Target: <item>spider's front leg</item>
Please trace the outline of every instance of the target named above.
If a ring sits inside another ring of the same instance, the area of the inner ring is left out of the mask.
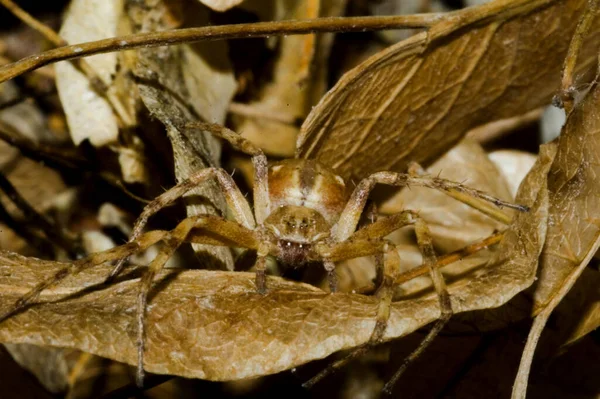
[[[155,277],[163,268],[166,263],[180,245],[187,240],[193,242],[214,245],[235,246],[258,250],[260,242],[255,232],[237,223],[214,216],[208,215],[197,215],[183,220],[176,228],[169,232],[164,238],[164,246],[150,264],[147,271],[142,277],[137,300],[137,344],[138,360],[136,378],[137,386],[143,386],[144,370],[145,319],[147,305],[147,299]],[[196,234],[193,230],[198,230]]]
[[[502,200],[486,193],[449,180],[430,176],[420,175],[414,170],[418,168],[413,167],[413,173],[378,172],[360,181],[343,211],[338,222],[331,231],[335,241],[340,242],[351,236],[355,231],[369,195],[376,184],[382,184],[394,186],[408,186],[413,185],[427,187],[441,191],[455,199],[464,203],[497,220],[506,224],[510,224],[511,218],[499,209],[504,207],[518,210],[523,212],[528,210],[527,207]]]
[[[201,122],[186,124],[189,129],[193,128],[206,130],[226,140],[235,148],[252,156],[252,160],[255,168],[254,197],[254,204],[256,220],[247,201],[231,177],[223,168],[208,168],[200,170],[156,198],[145,206],[141,214],[136,221],[129,242],[135,241],[141,234],[149,218],[163,208],[169,205],[187,193],[210,179],[216,179],[225,197],[228,206],[232,212],[234,220],[250,230],[255,230],[256,223],[262,224],[269,211],[269,202],[267,182],[267,176],[268,170],[266,157],[262,151],[247,140],[230,130],[220,125]],[[108,278],[110,280],[120,273],[124,266],[126,259],[123,259],[116,264]]]

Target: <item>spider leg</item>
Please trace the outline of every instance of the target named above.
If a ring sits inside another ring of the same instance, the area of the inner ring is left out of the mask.
[[[215,178],[224,193],[227,203],[233,214],[235,220],[248,229],[253,230],[255,227],[255,221],[249,205],[244,196],[237,187],[229,174],[224,170],[220,168],[206,168],[197,172],[159,196],[146,205],[136,222],[131,236],[129,242],[133,242],[139,237],[149,218],[157,212],[199,185],[212,178]],[[108,280],[112,279],[121,272],[125,264],[126,258],[122,258],[115,266],[109,275]]]
[[[254,231],[247,229],[240,225],[214,216],[206,215],[199,215],[183,219],[164,239],[164,246],[150,264],[147,271],[142,277],[137,300],[137,344],[138,360],[136,378],[137,386],[143,386],[144,372],[143,364],[144,360],[145,326],[144,322],[146,313],[148,296],[156,274],[160,272],[168,260],[182,243],[189,239],[195,242],[201,241],[201,235],[193,231],[200,228],[201,232],[209,235],[209,240],[203,241],[215,245],[232,245],[260,250]],[[210,233],[215,233],[211,237]]]
[[[144,209],[135,224],[130,242],[134,240],[140,235],[150,216],[157,212],[207,180],[215,178],[225,196],[227,204],[232,211],[234,219],[248,229],[254,229],[257,221],[260,226],[269,213],[270,207],[268,188],[268,167],[266,157],[260,148],[238,134],[220,125],[202,122],[195,122],[184,125],[189,129],[195,128],[206,130],[227,141],[236,149],[252,156],[255,174],[254,179],[254,205],[256,220],[247,201],[227,172],[220,168],[206,168],[195,173],[187,179],[181,182],[149,203]],[[126,259],[122,259],[115,266],[108,278],[110,280],[120,273],[124,266]]]
[[[332,230],[333,239],[338,242],[344,241],[354,233],[368,197],[375,184],[384,184],[394,186],[404,186],[411,185],[428,187],[439,190],[495,219],[507,224],[511,222],[511,217],[502,212],[498,208],[505,207],[527,212],[528,207],[507,202],[475,189],[470,188],[459,183],[431,176],[420,176],[412,174],[389,172],[378,172],[364,179],[358,184],[345,207],[337,223]]]
[[[162,239],[168,233],[164,231],[153,231],[140,236],[136,241],[101,252],[92,254],[86,258],[67,264],[48,278],[42,281],[21,297],[6,311],[0,315],[0,322],[21,311],[35,301],[43,291],[58,284],[70,275],[73,275],[97,265],[121,259],[139,251],[144,250]]]
[[[404,226],[414,224],[419,248],[423,255],[424,263],[427,267],[440,303],[441,315],[425,338],[413,353],[408,356],[399,369],[384,387],[385,392],[390,392],[397,380],[412,361],[422,354],[448,321],[452,314],[452,309],[449,295],[442,275],[439,269],[435,267],[437,260],[433,246],[430,232],[424,220],[413,211],[407,210],[379,220],[356,232],[345,241],[327,247],[323,246],[318,249],[324,256],[337,261],[354,257],[365,256],[377,253],[384,253],[383,274],[383,280],[375,295],[380,299],[376,320],[376,324],[368,342],[355,349],[345,357],[333,363],[307,382],[302,386],[309,388],[356,357],[364,353],[371,347],[382,342],[389,318],[394,291],[395,282],[399,275],[399,268],[400,260],[396,247],[390,242],[380,239],[393,231]]]
[[[366,343],[354,349],[347,355],[341,359],[332,363],[315,376],[302,385],[303,387],[310,388],[327,376],[341,368],[351,360],[366,352],[369,348],[381,342],[384,336],[390,314],[394,282],[396,276],[399,272],[400,257],[396,248],[393,243],[384,240],[380,240],[374,246],[372,241],[364,240],[358,240],[353,242],[355,246],[369,248],[377,247],[379,253],[384,252],[383,260],[384,268],[384,274],[383,281],[376,294],[379,300],[376,318],[376,323],[369,339]]]
[[[421,355],[443,328],[445,324],[449,321],[453,313],[450,297],[443,277],[439,268],[434,267],[437,261],[429,230],[425,222],[420,218],[415,224],[415,231],[420,249],[423,255],[424,262],[428,267],[430,276],[440,304],[440,317],[435,323],[427,335],[419,345],[404,361],[400,367],[389,381],[383,386],[383,391],[389,394],[392,392],[394,385],[410,364]]]
[[[235,149],[251,156],[254,169],[254,182],[253,193],[256,222],[261,225],[270,212],[270,204],[268,186],[268,169],[267,158],[261,149],[237,133],[221,125],[212,123],[200,122],[187,123],[185,128],[198,128],[206,130],[230,143]]]

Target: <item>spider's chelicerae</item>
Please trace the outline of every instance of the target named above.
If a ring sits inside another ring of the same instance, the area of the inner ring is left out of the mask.
[[[377,275],[381,277],[376,295],[380,299],[375,326],[368,343],[353,353],[352,357],[371,345],[382,341],[390,313],[394,282],[399,272],[399,256],[394,244],[384,239],[388,234],[404,226],[414,225],[417,241],[430,275],[441,306],[441,317],[421,344],[409,357],[404,364],[417,357],[452,315],[451,303],[441,272],[435,266],[436,257],[428,229],[424,221],[414,211],[408,210],[378,220],[358,230],[357,226],[370,193],[376,183],[397,186],[416,185],[438,189],[484,212],[491,214],[485,200],[499,207],[507,207],[525,211],[525,207],[509,203],[454,182],[417,173],[379,172],[361,180],[351,194],[343,179],[316,161],[296,159],[279,162],[268,166],[266,157],[260,149],[234,132],[218,125],[205,123],[194,123],[185,127],[202,129],[226,140],[236,149],[252,156],[254,171],[254,214],[244,196],[226,171],[219,168],[208,168],[199,171],[155,199],[146,206],[136,222],[129,245],[143,248],[162,238],[165,244],[144,275],[139,289],[137,314],[138,384],[143,382],[144,323],[148,294],[155,276],[179,246],[193,234],[196,242],[253,249],[257,252],[256,271],[256,290],[263,295],[268,287],[265,274],[267,257],[272,256],[286,264],[297,266],[313,261],[321,261],[327,272],[331,292],[335,292],[337,287],[335,263],[343,260],[372,255],[383,255],[383,262],[377,262]],[[233,215],[234,221],[211,215],[199,215],[187,218],[166,235],[152,237],[142,245],[139,240],[150,216],[209,179],[216,179]],[[45,289],[59,282],[69,275],[91,265],[111,260],[109,255],[73,264],[72,268],[63,270],[39,284],[15,303],[12,308],[0,317],[0,322],[28,305]],[[126,259],[121,259],[112,270],[109,279],[122,271]],[[344,360],[327,369],[308,383],[310,385],[344,362]],[[390,389],[404,367],[385,386]]]

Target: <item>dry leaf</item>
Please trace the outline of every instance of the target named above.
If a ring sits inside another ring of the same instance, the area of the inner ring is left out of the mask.
[[[198,0],[203,4],[209,7],[213,10],[223,12],[240,4],[245,0]]]
[[[63,62],[56,65],[56,84],[66,114],[72,140],[77,145],[88,138],[94,146],[101,146],[117,142],[119,131],[118,121],[109,102],[93,90],[87,77],[68,62]],[[108,1],[104,0],[73,0],[68,10],[60,34],[68,43],[73,44],[117,36],[119,20],[123,9],[123,0]],[[87,58],[88,63],[107,87],[111,86],[117,67],[117,53],[107,53]]]
[[[144,103],[150,112],[164,124],[173,148],[175,163],[175,174],[178,181],[183,180],[202,168],[218,165],[220,153],[220,142],[208,132],[191,131],[182,129],[186,123],[202,118],[207,121],[220,123],[224,121],[227,106],[235,91],[235,83],[231,70],[227,64],[224,45],[215,48],[215,43],[205,43],[201,45],[190,45],[143,49],[138,52],[138,64],[135,72],[139,77],[139,89]],[[147,0],[145,7],[141,7],[134,1],[128,2],[128,11],[134,25],[145,31],[152,31],[170,28],[172,21],[171,11],[166,4],[158,0]],[[216,182],[211,181],[186,195],[188,216],[200,214],[225,214],[225,200]],[[223,247],[214,247],[194,244],[195,251],[202,256],[203,266],[211,268],[225,268],[232,270],[234,262],[230,250]],[[189,14],[201,19],[203,15],[191,11],[195,9],[185,9]],[[197,4],[195,10],[202,10]]]
[[[554,309],[567,294],[600,246],[600,224],[595,216],[600,206],[600,199],[597,194],[599,162],[597,158],[600,141],[597,134],[600,129],[600,89],[596,80],[581,102],[577,104],[569,115],[558,141],[556,156],[548,175],[548,192],[551,199],[548,220],[548,234],[540,260],[540,273],[536,283],[529,292],[533,298],[533,312],[537,314],[524,351],[513,391],[513,398],[525,398],[530,367],[537,343],[548,319]]]
[[[558,140],[558,150],[548,177],[548,189],[551,202],[548,223],[548,235],[540,261],[540,272],[539,279],[531,290],[535,305],[535,313],[546,305],[566,279],[581,263],[593,248],[599,246],[600,226],[595,216],[600,208],[600,200],[595,190],[600,186],[597,155],[600,147],[600,141],[597,136],[597,132],[600,128],[600,116],[598,109],[600,102],[600,91],[596,84],[594,88],[569,116],[566,124]]]
[[[21,367],[14,361],[9,353],[2,347],[0,347],[0,372],[2,373],[3,393],[9,392],[12,397],[47,399],[55,398],[50,393],[41,386],[29,372]]]
[[[415,210],[427,221],[433,235],[435,245],[445,252],[457,250],[473,242],[491,235],[496,230],[502,230],[504,225],[441,192],[427,188],[419,187],[405,188],[381,205],[381,212],[391,214],[407,209]],[[459,181],[470,187],[478,189],[502,199],[510,201],[514,199],[511,195],[504,177],[498,170],[478,143],[470,140],[464,140],[456,146],[427,169],[427,173],[454,181]]]
[[[489,159],[492,161],[501,172],[505,179],[509,187],[512,196],[515,196],[523,179],[531,169],[535,163],[537,156],[533,154],[522,151],[510,150],[499,150],[488,154]]]
[[[426,32],[420,33],[376,55],[346,74],[312,111],[303,125],[298,143],[300,157],[316,159],[332,167],[344,177],[361,178],[378,170],[404,170],[409,160],[425,163],[434,159],[457,143],[469,129],[487,122],[516,115],[548,103],[558,87],[561,65],[582,9],[588,2],[584,0],[499,0],[477,7],[469,8],[444,16]],[[593,29],[590,42],[580,60],[583,68],[595,61],[598,35]]]
[[[333,38],[333,34],[311,35],[279,37],[277,56],[274,57],[270,80],[261,89],[256,97],[243,107],[251,110],[257,115],[244,117],[238,116],[234,118],[235,128],[244,136],[260,147],[268,154],[281,157],[292,157],[295,152],[295,145],[298,128],[295,124],[297,120],[303,120],[312,105],[316,103],[326,90],[327,61]],[[309,19],[320,17],[339,16],[343,12],[346,0],[289,0],[284,2],[279,1],[252,3],[259,13],[269,12],[268,20]]]
[[[54,393],[66,392],[68,384],[69,371],[73,364],[74,356],[81,352],[75,350],[58,348],[44,347],[26,344],[4,344],[6,349],[17,363],[34,375],[47,390]]]

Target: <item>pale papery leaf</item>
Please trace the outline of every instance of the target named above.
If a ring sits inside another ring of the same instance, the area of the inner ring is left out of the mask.
[[[245,0],[198,0],[203,4],[212,9],[216,11],[220,11],[221,12],[226,11],[242,3]]]
[[[524,151],[510,150],[498,150],[488,154],[489,158],[503,174],[513,196],[518,192],[518,189],[523,179],[527,174],[535,163],[537,157],[533,154]]]
[[[454,251],[491,234],[496,230],[502,230],[505,226],[476,210],[456,200],[441,192],[423,187],[407,187],[384,202],[380,209],[382,213],[392,214],[407,209],[416,210],[424,219],[430,228],[436,246],[445,252]],[[481,146],[472,140],[465,139],[439,159],[426,170],[428,174],[463,183],[468,186],[485,192],[508,201],[514,200],[504,177],[490,160]]]
[[[56,65],[56,79],[57,87],[66,115],[72,140],[77,145],[87,139],[95,146],[101,146],[116,142],[119,134],[118,121],[107,99],[95,92],[87,77],[72,64],[65,62]],[[119,20],[123,9],[123,0],[110,1],[96,0],[74,0],[68,10],[60,34],[68,43],[73,44],[117,36]],[[109,53],[89,57],[87,61],[105,85],[110,86],[117,67],[117,53]]]
[[[426,32],[420,33],[377,54],[344,75],[311,112],[302,127],[298,142],[300,157],[316,159],[333,168],[345,178],[362,178],[371,173],[382,170],[404,170],[409,161],[426,163],[436,158],[457,143],[469,129],[490,121],[514,116],[548,103],[558,87],[562,63],[573,32],[586,1],[582,0],[498,0],[481,6],[469,8],[444,16]],[[595,61],[599,36],[595,24],[590,33],[590,39],[580,59],[583,69]]]

